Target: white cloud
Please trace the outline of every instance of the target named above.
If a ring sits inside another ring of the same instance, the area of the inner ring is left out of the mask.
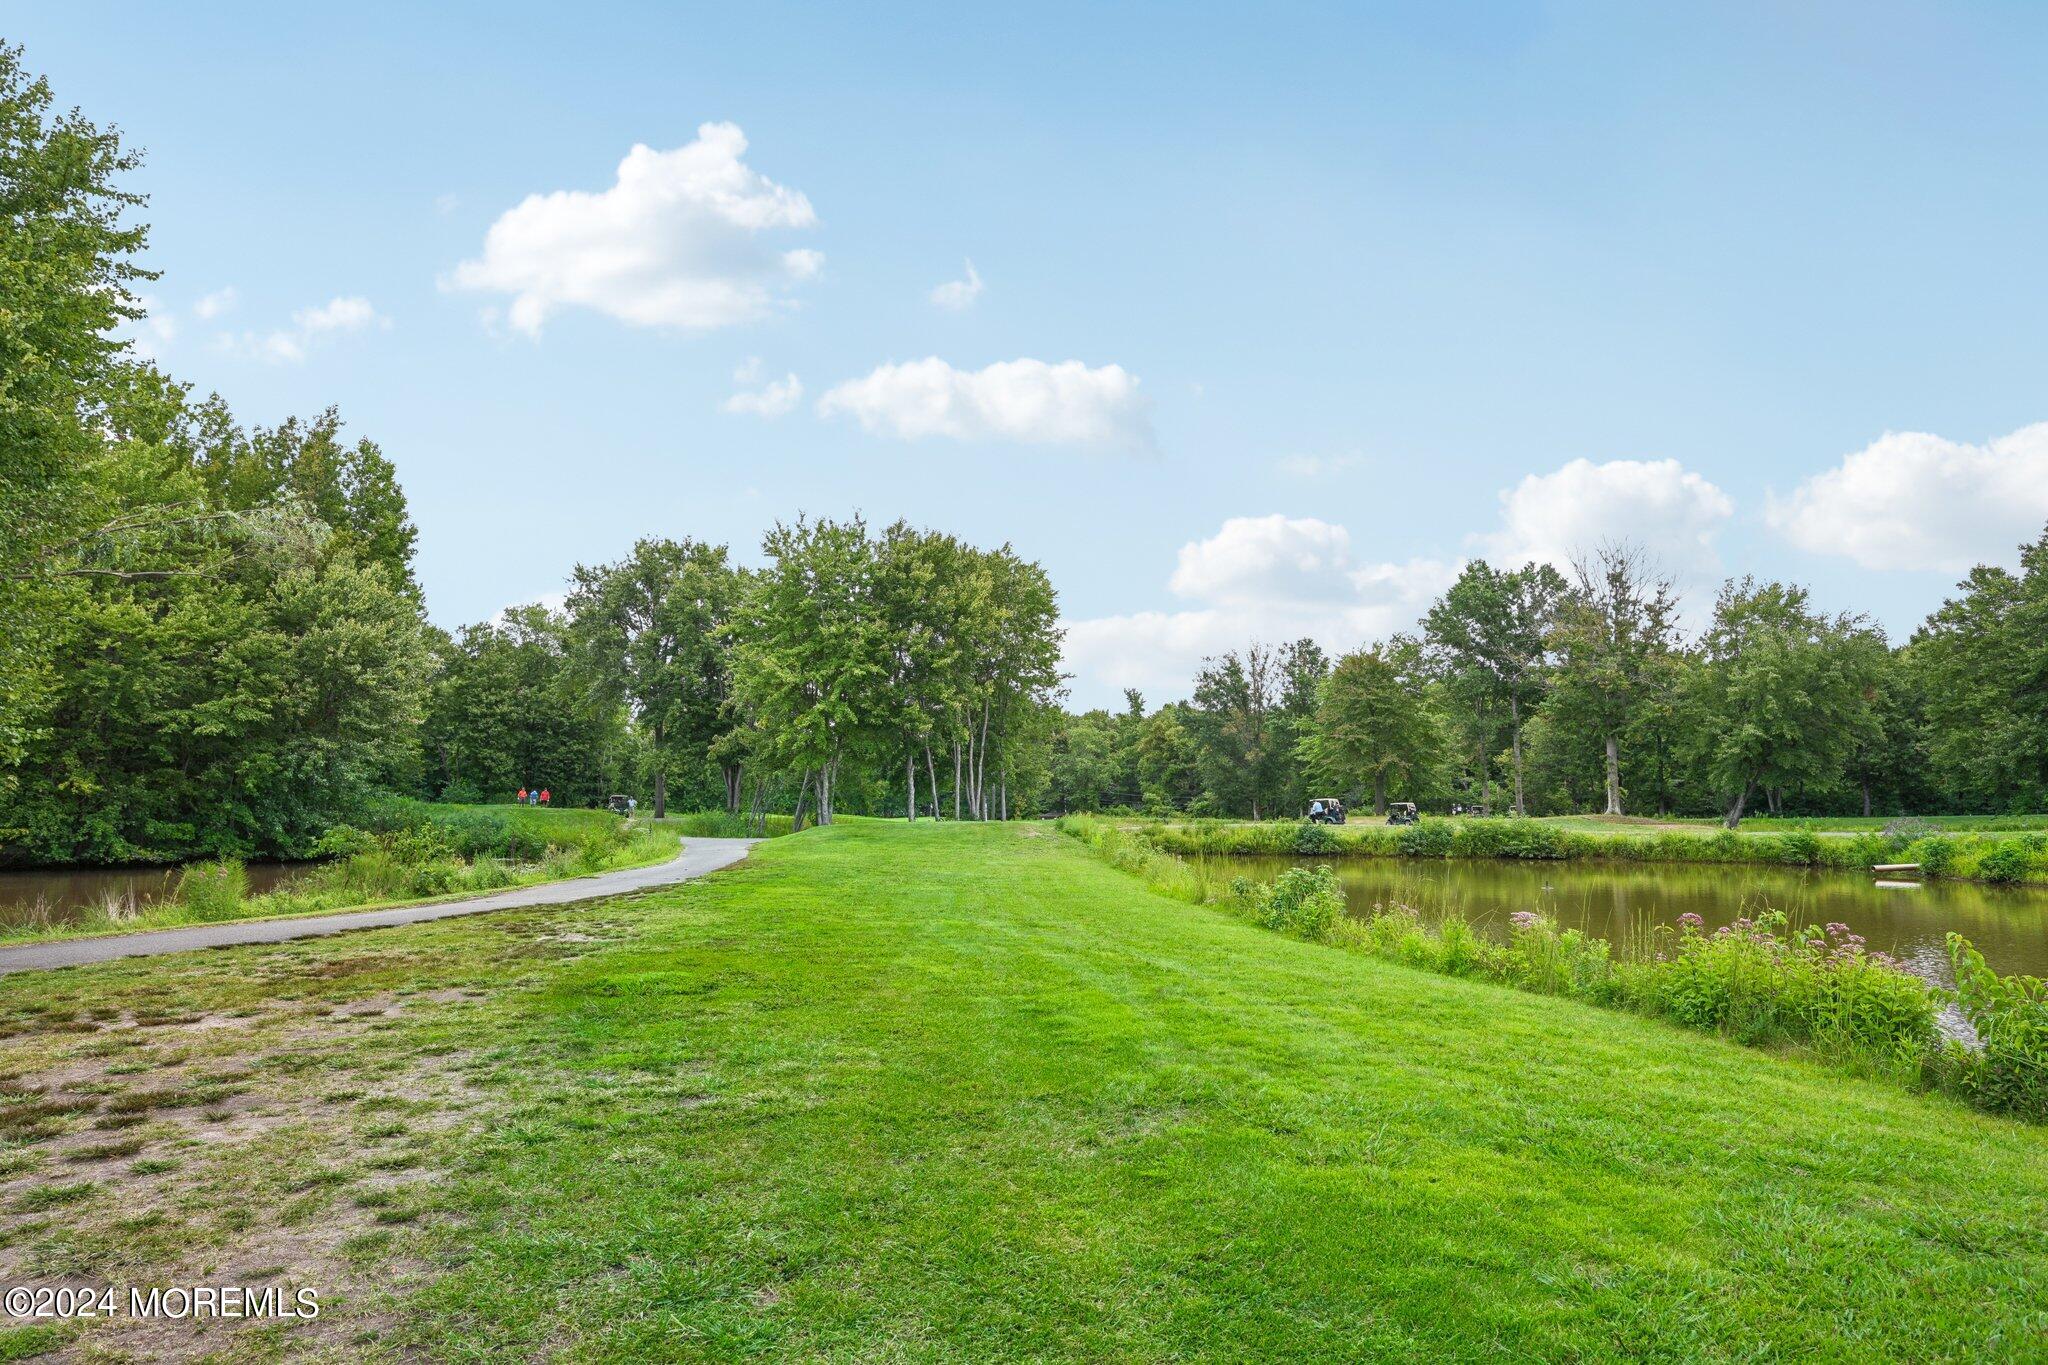
[[[1138,686],[1153,702],[1186,695],[1202,658],[1259,639],[1275,644],[1307,635],[1334,653],[1348,651],[1414,626],[1433,600],[1455,580],[1463,562],[1435,557],[1375,560],[1360,554],[1347,528],[1321,518],[1274,515],[1226,519],[1214,535],[1183,545],[1167,587],[1189,604],[1181,610],[1143,612],[1067,622],[1066,663],[1080,704],[1112,704],[1122,687]],[[1473,546],[1509,565],[1533,558],[1567,566],[1572,555],[1611,539],[1635,539],[1675,570],[1702,572],[1715,568],[1712,537],[1734,512],[1728,496],[1675,461],[1593,463],[1580,459],[1548,474],[1532,475],[1500,494],[1501,529],[1469,538]]]
[[[762,383],[763,367],[758,357],[751,357],[734,371],[734,383],[743,387],[724,401],[722,411],[735,414],[749,414],[771,419],[785,415],[794,409],[801,399],[804,387],[797,375],[789,372],[781,381],[772,380]]]
[[[817,407],[821,415],[844,413],[855,417],[866,430],[912,440],[935,436],[967,440],[994,439],[1041,444],[1064,444],[1148,448],[1153,444],[1148,403],[1135,376],[1115,364],[1091,368],[1079,361],[1052,363],[1027,358],[992,364],[978,371],[961,371],[935,356],[921,361],[883,365],[863,378],[842,383],[824,394]]]
[[[1259,638],[1272,644],[1309,636],[1334,652],[1348,651],[1407,627],[1456,576],[1459,564],[1429,559],[1361,563],[1354,559],[1348,529],[1316,518],[1292,518],[1276,515],[1228,519],[1213,536],[1183,545],[1168,587],[1192,605],[1177,611],[1153,611],[1068,622],[1065,659],[1080,704],[1109,704],[1124,687],[1137,687],[1155,702],[1186,693],[1202,659]]]
[[[1655,461],[1617,460],[1599,464],[1580,458],[1549,474],[1529,474],[1514,488],[1501,492],[1503,529],[1472,538],[1489,556],[1506,565],[1539,560],[1561,566],[1604,541],[1623,539],[1643,544],[1668,567],[1682,574],[1711,573],[1719,566],[1712,539],[1734,513],[1734,502],[1718,488],[1674,459]]]
[[[971,306],[983,291],[984,285],[971,259],[965,261],[965,277],[959,280],[949,281],[938,286],[931,291],[930,298],[935,305],[952,310],[963,310]]]
[[[152,361],[161,359],[163,348],[177,336],[178,327],[174,316],[162,307],[154,297],[147,295],[136,295],[135,302],[144,314],[122,329],[135,355],[142,360]]]
[[[309,348],[320,338],[333,334],[355,332],[374,327],[389,328],[390,320],[377,312],[368,299],[358,296],[339,296],[326,303],[297,310],[292,314],[292,327],[265,332],[220,333],[214,341],[217,347],[233,355],[274,363],[299,363],[305,359]]]
[[[2027,426],[1983,445],[1965,444],[1922,432],[1888,433],[1834,467],[1801,483],[1787,499],[1769,498],[1766,521],[1795,544],[1813,553],[1847,557],[1863,568],[1959,572],[1978,562],[2005,560],[2014,544],[2034,539],[2048,520],[2048,421]]]
[[[619,164],[614,185],[598,193],[572,190],[532,195],[500,216],[488,231],[481,256],[459,264],[443,286],[513,295],[506,315],[512,328],[537,337],[551,314],[565,307],[587,307],[630,325],[705,330],[762,318],[787,301],[788,287],[819,275],[824,259],[816,250],[778,250],[766,237],[777,229],[811,229],[818,219],[806,195],[768,180],[744,163],[748,139],[734,123],[705,123],[692,143],[665,152],[636,144]]]
[[[226,286],[201,297],[194,306],[194,313],[202,320],[211,320],[225,313],[233,308],[238,298],[237,290],[232,286]]]
[[[1290,477],[1307,480],[1319,479],[1361,466],[1364,462],[1363,457],[1354,453],[1334,455],[1291,454],[1274,461],[1277,471]]]

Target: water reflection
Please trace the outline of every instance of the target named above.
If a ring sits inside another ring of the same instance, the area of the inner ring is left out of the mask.
[[[1889,953],[1935,980],[1948,979],[1945,933],[1954,929],[1972,940],[1997,972],[2048,976],[2048,888],[1997,888],[1958,882],[1880,885],[1872,877],[1801,869],[1618,863],[1333,859],[1354,913],[1368,913],[1375,904],[1408,904],[1429,920],[1455,909],[1486,933],[1505,938],[1509,915],[1518,910],[1538,909],[1560,924],[1608,939],[1624,954],[1645,946],[1644,936],[1691,910],[1713,928],[1768,907],[1784,911],[1794,925],[1846,922],[1874,949]],[[1219,873],[1270,877],[1302,860],[1273,857],[1233,857],[1208,860]]]
[[[128,914],[174,894],[180,870],[161,867],[0,871],[0,929],[37,925],[76,923],[91,910],[112,905]],[[245,870],[251,895],[272,890],[311,864],[301,863],[250,863]]]

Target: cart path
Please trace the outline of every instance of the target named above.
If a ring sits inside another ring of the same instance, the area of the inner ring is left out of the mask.
[[[466,899],[369,911],[339,912],[281,919],[204,924],[115,935],[0,947],[0,974],[83,965],[131,957],[160,955],[201,949],[269,943],[369,929],[398,926],[507,909],[562,904],[619,895],[688,880],[739,862],[759,840],[743,838],[686,838],[678,857],[666,863],[526,886]]]

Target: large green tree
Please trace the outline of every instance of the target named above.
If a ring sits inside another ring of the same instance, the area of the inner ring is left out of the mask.
[[[1323,685],[1316,722],[1302,742],[1304,762],[1320,780],[1346,793],[1364,785],[1371,790],[1375,814],[1385,815],[1390,784],[1425,776],[1442,759],[1445,742],[1441,722],[1427,701],[1427,682],[1420,653],[1411,642],[1397,640],[1389,644],[1340,657]]]
[[[1930,615],[1907,648],[1907,666],[1924,704],[1928,755],[1934,779],[1952,805],[1979,810],[2038,810],[2048,805],[2048,529],[2037,540],[2021,548],[2017,572],[1993,565],[1977,565],[1959,584],[1957,593]]]
[[[1828,784],[1838,780],[1859,736],[1875,727],[1874,702],[1886,652],[1884,640],[1859,617],[1822,615],[1810,607],[1806,588],[1746,579],[1724,586],[1703,643],[1704,665],[1697,676],[1710,729],[1706,754],[1710,775],[1729,801],[1724,818],[1729,829],[1738,826],[1750,797],[1761,790],[1773,801],[1785,787]]]
[[[1611,542],[1576,563],[1574,589],[1560,603],[1551,639],[1560,657],[1555,677],[1555,703],[1577,713],[1599,736],[1604,758],[1605,814],[1623,815],[1620,745],[1645,698],[1654,660],[1676,648],[1677,596],[1669,581],[1655,570],[1641,547]]]
[[[1515,571],[1497,571],[1484,560],[1474,560],[1432,606],[1424,620],[1426,639],[1444,656],[1449,684],[1463,703],[1461,710],[1474,719],[1483,783],[1497,718],[1504,712],[1510,741],[1515,814],[1525,815],[1523,729],[1526,716],[1543,695],[1550,638],[1569,585],[1552,566],[1532,562]]]

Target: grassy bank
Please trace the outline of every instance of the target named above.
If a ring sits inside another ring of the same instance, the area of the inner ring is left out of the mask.
[[[305,1346],[352,1358],[1084,1358],[2013,1359],[2048,1345],[2048,1132],[1628,1016],[1331,951],[1153,894],[1046,828],[856,824],[777,841],[714,879],[631,900],[0,981],[0,1067],[10,1074],[8,1176],[0,1188],[0,1279],[170,1284],[194,1276],[319,1285],[324,1311],[313,1325],[215,1328],[208,1349],[259,1356]],[[160,1354],[194,1348],[189,1323],[44,1328],[36,1344]]]
[[[370,813],[362,827],[346,826],[330,832],[323,844],[329,859],[268,893],[248,895],[242,865],[227,859],[185,867],[172,898],[141,903],[126,898],[109,899],[75,916],[44,913],[0,930],[0,942],[38,941],[249,919],[298,916],[447,899],[655,863],[677,855],[681,832],[646,822],[629,822],[606,811],[509,806],[462,806],[394,800]]]
[[[1999,976],[1962,934],[1946,936],[1955,990],[1941,989],[1882,952],[1871,952],[1847,924],[1793,926],[1782,911],[1764,907],[1710,933],[1696,913],[1644,936],[1632,955],[1617,958],[1607,940],[1558,925],[1533,907],[1512,914],[1506,942],[1487,939],[1455,911],[1428,924],[1412,906],[1381,902],[1362,915],[1350,912],[1338,875],[1328,861],[1292,866],[1268,883],[1193,864],[1158,848],[1142,833],[1096,817],[1063,817],[1058,828],[1157,892],[1192,903],[1224,907],[1268,929],[1430,970],[1646,1015],[1750,1045],[1794,1049],[1863,1074],[1886,1076],[1911,1087],[1943,1091],[1990,1111],[2048,1124],[2048,983],[2023,975]],[[1937,1023],[1950,1006],[1966,1027],[1966,1039],[1949,1036]]]
[[[1312,826],[1300,821],[1247,822],[1210,820],[1126,822],[1162,851],[1178,854],[1222,855],[1237,854],[1431,858],[1580,859],[1799,866],[1867,872],[1875,863],[1918,863],[1926,875],[1999,884],[2048,883],[2048,832],[1887,834],[1878,829],[1841,837],[1813,830],[1733,831],[1707,826],[1654,825],[1647,833],[1632,825],[1591,827],[1585,817],[1574,824],[1533,819],[1424,817],[1417,825],[1399,827],[1363,820],[1338,827]]]

